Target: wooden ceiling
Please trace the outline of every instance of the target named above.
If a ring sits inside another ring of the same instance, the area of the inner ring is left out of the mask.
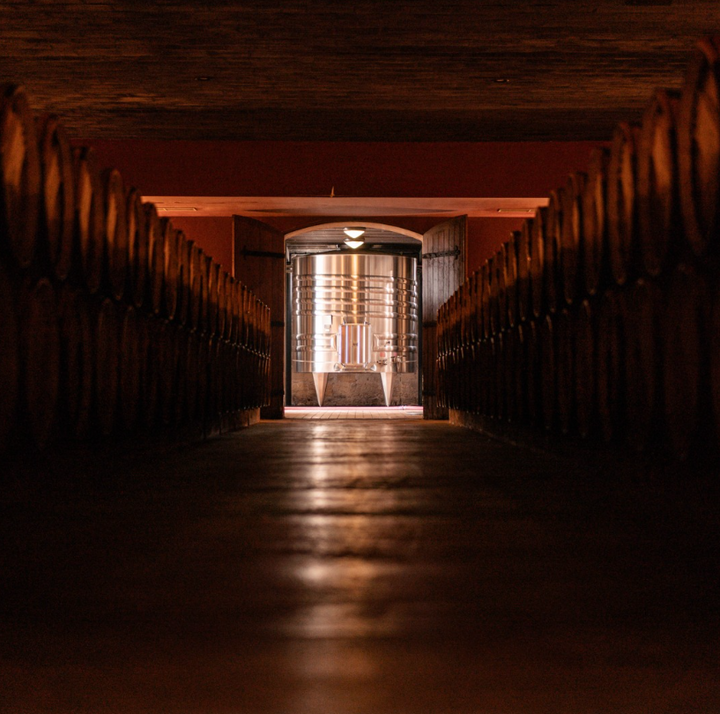
[[[36,112],[51,111],[62,116],[74,136],[84,138],[204,139],[326,141],[461,141],[607,139],[616,120],[637,118],[655,86],[679,86],[697,38],[720,30],[720,3],[716,0],[662,0],[482,2],[478,0],[303,0],[276,2],[212,2],[207,6],[185,0],[41,1],[0,4],[0,77],[25,84]]]

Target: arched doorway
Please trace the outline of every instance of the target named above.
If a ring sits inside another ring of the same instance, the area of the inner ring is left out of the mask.
[[[402,407],[419,406],[422,402],[420,361],[421,319],[421,290],[418,267],[421,262],[422,235],[392,225],[355,221],[315,225],[287,234],[285,242],[288,267],[286,294],[286,406],[305,407],[319,405],[348,408],[388,406]],[[354,241],[347,231],[360,233]]]

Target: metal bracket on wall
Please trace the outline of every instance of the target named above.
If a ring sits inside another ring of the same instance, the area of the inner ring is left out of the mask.
[[[244,246],[240,254],[244,257],[264,257],[278,259],[285,259],[285,253],[275,252],[269,251],[249,250]]]
[[[422,254],[422,259],[431,259],[443,257],[458,257],[462,254],[460,249],[457,245],[453,250],[444,251],[427,253]]]

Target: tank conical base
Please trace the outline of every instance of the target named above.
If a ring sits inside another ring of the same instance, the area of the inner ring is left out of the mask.
[[[391,402],[394,373],[388,372],[381,372],[381,377],[386,406],[389,407]]]
[[[326,387],[327,383],[328,373],[319,373],[313,372],[312,374],[318,403],[319,406],[322,406],[325,394]]]

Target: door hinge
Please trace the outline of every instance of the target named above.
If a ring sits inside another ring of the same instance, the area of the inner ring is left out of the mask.
[[[446,251],[434,252],[426,253],[422,254],[422,259],[431,259],[443,257],[458,257],[462,254],[459,246],[456,246],[454,249]]]

